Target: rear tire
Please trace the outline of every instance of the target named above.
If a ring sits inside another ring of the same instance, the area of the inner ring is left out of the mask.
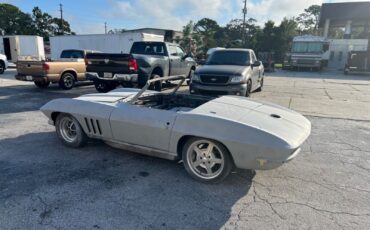
[[[116,88],[116,84],[112,82],[104,81],[95,81],[94,84],[95,87],[98,92],[102,93],[106,93]]]
[[[56,119],[55,125],[58,138],[60,139],[65,146],[74,148],[78,148],[83,146],[87,143],[88,139],[88,138],[84,131],[77,120],[72,116],[67,114],[60,114]]]
[[[160,92],[162,89],[162,81],[157,81],[153,83],[149,86],[149,88],[150,90],[154,90]],[[153,74],[151,79],[156,79],[161,77],[159,75]]]
[[[50,85],[50,81],[44,80],[42,81],[34,81],[34,83],[37,87],[42,89],[46,88]]]
[[[185,144],[182,151],[182,159],[184,163],[185,168],[188,174],[194,179],[204,183],[218,183],[224,180],[230,173],[233,167],[232,159],[227,149],[223,145],[216,141],[204,138],[190,138]]]
[[[3,74],[5,71],[5,62],[4,64],[1,60],[0,63],[0,74]]]
[[[60,88],[64,89],[65,90],[69,90],[73,88],[75,83],[75,77],[72,73],[68,72],[62,75],[60,80],[59,83]]]

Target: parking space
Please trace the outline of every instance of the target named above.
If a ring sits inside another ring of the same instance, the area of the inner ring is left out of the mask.
[[[252,98],[276,103],[304,113],[312,123],[312,134],[297,158],[276,170],[251,172],[247,171],[237,171],[221,184],[209,185],[196,182],[187,175],[182,164],[114,149],[100,142],[90,142],[86,148],[78,149],[67,148],[60,144],[52,127],[38,109],[49,100],[62,97],[75,97],[82,94],[96,92],[92,85],[82,85],[69,91],[64,91],[54,86],[44,90],[37,89],[33,84],[13,80],[14,70],[8,70],[5,75],[0,76],[0,229],[203,229],[323,229],[367,229],[370,224],[370,125],[370,76],[345,76],[340,73],[315,73],[279,71],[267,74],[263,92],[252,94]]]

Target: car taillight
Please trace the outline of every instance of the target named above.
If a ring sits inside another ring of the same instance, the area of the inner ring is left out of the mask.
[[[88,64],[88,62],[86,57],[85,56],[84,60],[86,67]]]
[[[138,69],[138,67],[136,59],[130,58],[128,61],[129,70],[133,71],[137,71]]]
[[[42,66],[42,67],[44,71],[48,71],[50,68],[51,67],[47,64],[45,62]]]

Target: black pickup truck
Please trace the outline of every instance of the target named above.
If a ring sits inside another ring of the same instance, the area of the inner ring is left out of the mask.
[[[148,79],[159,78],[159,77],[183,75],[189,78],[187,82],[189,83],[190,79],[196,68],[196,64],[191,55],[187,55],[179,45],[165,42],[134,42],[129,54],[116,54],[100,53],[90,54],[86,56],[86,78],[93,81],[98,92],[107,92],[115,88],[120,84],[126,87],[136,86],[140,88],[144,86]],[[162,88],[162,82],[157,82],[151,88],[160,92]]]

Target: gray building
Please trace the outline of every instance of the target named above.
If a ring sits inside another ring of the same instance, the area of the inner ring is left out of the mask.
[[[326,3],[322,4],[319,23],[319,29],[321,30],[323,37],[329,41],[329,54],[328,67],[332,69],[337,69],[341,70],[344,69],[348,57],[348,53],[352,51],[364,51],[368,50],[370,34],[369,28],[370,22],[370,2],[345,2],[343,3]]]

